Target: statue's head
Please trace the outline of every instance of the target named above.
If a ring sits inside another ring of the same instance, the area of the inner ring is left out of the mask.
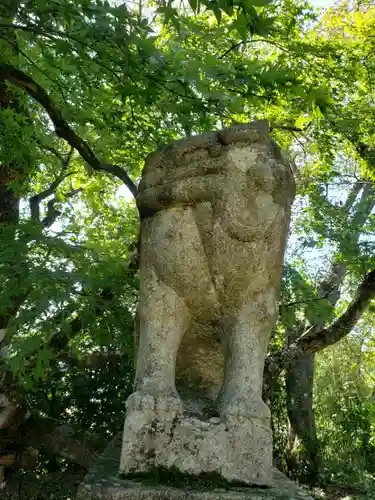
[[[141,215],[147,217],[170,206],[189,205],[207,200],[213,201],[234,196],[243,201],[236,207],[246,209],[244,205],[248,204],[248,210],[263,212],[264,203],[270,204],[274,203],[283,205],[294,197],[294,184],[292,170],[276,145],[269,135],[269,126],[265,119],[245,125],[238,125],[216,132],[191,137],[160,148],[146,160],[137,198],[137,202]]]

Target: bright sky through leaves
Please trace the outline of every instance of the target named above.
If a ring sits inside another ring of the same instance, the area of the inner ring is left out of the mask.
[[[323,7],[327,8],[335,4],[336,2],[333,0],[310,0],[310,3],[315,7]]]

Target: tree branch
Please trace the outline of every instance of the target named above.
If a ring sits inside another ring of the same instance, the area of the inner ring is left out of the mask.
[[[366,275],[362,282],[358,287],[354,297],[347,309],[329,328],[319,328],[313,327],[300,337],[293,343],[278,354],[270,355],[266,358],[265,377],[265,386],[268,387],[274,377],[278,376],[283,369],[293,360],[299,357],[305,353],[316,353],[334,344],[348,335],[361,317],[370,302],[375,296],[375,269]]]
[[[348,213],[353,206],[357,197],[363,186],[363,181],[357,181],[353,186],[350,192],[344,205],[344,210]]]
[[[9,428],[6,436],[7,448],[8,453],[0,458],[0,465],[10,466],[14,465],[14,460],[16,454],[28,464],[32,468],[37,464],[37,455],[36,450],[44,451],[51,455],[62,457],[87,469],[88,469],[106,443],[101,439],[96,436],[77,435],[71,427],[53,419],[43,417],[33,412],[31,415]],[[31,451],[35,460],[26,460],[30,455]],[[22,461],[18,461],[19,465],[23,466]]]
[[[222,59],[232,51],[242,45],[248,45],[248,44],[260,42],[275,46],[276,47],[280,50],[286,52],[287,52],[287,49],[283,47],[283,46],[274,41],[265,39],[263,38],[256,38],[258,39],[244,40],[234,44],[221,55],[220,54],[219,59]]]
[[[329,328],[325,328],[313,333],[307,333],[300,337],[297,342],[304,352],[317,352],[337,342],[349,334],[360,318],[365,311],[369,303],[375,296],[375,269],[366,275],[363,281],[358,287],[354,298],[349,305],[347,309]]]
[[[42,451],[46,451],[50,454],[64,458],[83,467],[88,470],[96,458],[101,450],[102,446],[97,449],[97,446],[93,445],[91,441],[84,437],[80,438],[76,436],[72,428],[67,425],[56,425],[56,422],[52,422],[47,419],[38,418],[32,420],[26,429],[26,434],[23,440],[26,445],[31,446]]]
[[[36,221],[40,221],[40,209],[39,205],[41,201],[45,199],[55,193],[57,188],[64,179],[73,174],[73,172],[66,173],[68,167],[74,150],[72,147],[66,159],[61,156],[60,157],[62,165],[62,169],[60,174],[51,184],[48,188],[41,192],[33,196],[29,199],[29,203],[31,214],[31,218]],[[53,154],[59,154],[57,151]]]
[[[363,189],[362,194],[360,200],[356,206],[356,210],[353,216],[352,221],[352,225],[357,233],[357,241],[359,237],[359,232],[361,228],[365,223],[370,215],[375,205],[375,194],[373,185],[371,183],[367,183],[362,185]]]
[[[48,228],[49,227],[55,222],[57,218],[61,213],[57,208],[56,210],[55,204],[59,201],[56,196],[54,198],[48,201],[47,207],[47,211],[46,215],[41,222],[44,228]],[[74,189],[63,195],[67,198],[70,198],[83,191],[82,187],[77,189]]]
[[[35,139],[38,144],[43,151],[43,152],[47,151],[51,153],[59,159],[62,164],[64,160],[63,157],[63,156],[57,149],[52,146],[49,146],[43,143],[40,139],[36,137]]]
[[[4,64],[0,64],[0,78],[5,80],[26,92],[43,107],[49,116],[54,126],[57,135],[67,141],[72,148],[76,149],[84,160],[90,165],[93,170],[106,172],[115,176],[123,182],[128,188],[135,198],[137,194],[137,187],[127,173],[121,167],[101,162],[96,156],[86,141],[79,137],[70,126],[54,103],[43,88],[30,77],[23,72],[10,65]]]
[[[296,132],[301,133],[306,132],[309,128],[312,122],[310,122],[306,127],[302,128],[290,125],[280,125],[276,124],[271,126],[270,129],[271,132],[276,129],[279,130],[283,130],[291,132]]]

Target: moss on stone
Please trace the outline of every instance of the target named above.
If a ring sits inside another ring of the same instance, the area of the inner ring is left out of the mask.
[[[184,474],[176,468],[155,467],[146,472],[123,475],[120,477],[139,482],[145,485],[153,486],[160,485],[166,485],[181,488],[208,489],[229,489],[234,487],[249,488],[249,485],[238,482],[230,482],[223,478],[220,474],[213,472],[212,473],[206,472],[196,475]]]

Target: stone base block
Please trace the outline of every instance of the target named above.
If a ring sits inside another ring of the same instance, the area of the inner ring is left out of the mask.
[[[209,484],[208,480],[202,484],[197,479],[197,484],[184,485],[178,487],[153,483],[151,479],[134,480],[122,479],[118,472],[120,463],[121,445],[121,435],[118,435],[110,444],[103,454],[98,460],[79,487],[76,500],[203,500],[313,500],[308,494],[299,488],[276,469],[272,470],[272,486],[266,488],[256,487],[218,487],[216,483]]]
[[[142,411],[131,411],[125,420],[120,471],[125,474],[151,471],[156,468],[174,470],[186,475],[214,474],[228,481],[250,485],[269,485],[272,481],[272,435],[268,420],[251,420],[239,417],[228,417],[222,422],[218,417],[205,420],[169,412]]]

